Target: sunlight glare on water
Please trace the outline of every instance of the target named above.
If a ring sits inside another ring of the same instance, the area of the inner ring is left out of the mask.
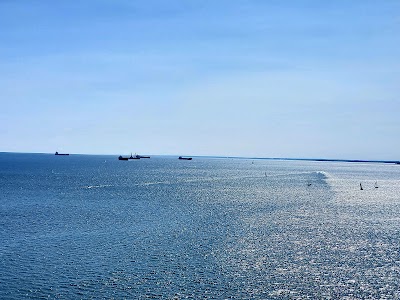
[[[109,156],[81,156],[57,157],[53,155],[1,153],[0,161],[0,290],[4,299],[58,298],[63,299],[91,298],[140,299],[148,298],[163,299],[205,298],[232,299],[393,299],[399,296],[400,279],[399,238],[399,181],[400,169],[397,165],[236,159],[196,158],[191,161],[180,161],[174,157],[157,157],[125,162]],[[359,190],[360,181],[365,189]]]

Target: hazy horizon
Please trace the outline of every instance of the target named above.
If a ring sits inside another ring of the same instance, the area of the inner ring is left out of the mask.
[[[143,2],[100,0],[79,2],[43,0],[39,2],[0,1],[0,126],[0,151],[9,152],[48,153],[61,152],[87,154],[121,154],[135,152],[142,154],[216,156],[308,158],[379,160],[399,160],[400,139],[396,138],[400,130],[400,56],[398,52],[400,44],[400,1],[337,1],[333,2],[309,1],[193,1],[189,2],[156,0]]]
[[[151,153],[122,152],[124,153],[67,153],[70,155],[107,156],[118,156],[122,155],[127,157],[132,154],[147,155],[159,157],[176,157],[181,156],[185,157],[210,158],[233,159],[246,159],[265,160],[269,160],[308,161],[313,161],[320,162],[318,161],[345,162],[372,162],[393,163],[400,162],[400,160],[387,160],[377,159],[369,160],[354,158],[343,158],[321,157],[270,157],[248,156],[235,156],[213,155],[199,155],[187,153],[184,154],[180,153],[167,154]],[[0,151],[0,154],[35,154],[54,155],[54,152],[18,152]],[[61,153],[66,153],[68,152],[58,152]]]

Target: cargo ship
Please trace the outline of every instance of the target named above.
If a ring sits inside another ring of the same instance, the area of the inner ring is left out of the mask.
[[[185,157],[179,156],[179,159],[182,160],[192,160],[192,158],[190,157]]]
[[[55,152],[55,155],[63,156],[67,156],[70,154],[66,153],[63,153]]]

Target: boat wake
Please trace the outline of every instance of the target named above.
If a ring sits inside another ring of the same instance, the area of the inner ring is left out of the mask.
[[[114,185],[91,185],[89,186],[84,186],[81,188],[87,189],[100,188],[111,187]]]
[[[297,172],[285,173],[271,174],[271,176],[276,176],[285,177],[292,176],[307,175],[316,176],[322,179],[324,178],[325,179],[329,178],[330,175],[327,172],[323,171],[306,171],[304,172]],[[267,174],[268,176],[268,173]]]
[[[222,176],[201,177],[183,180],[164,180],[144,182],[138,182],[129,184],[132,186],[142,186],[165,185],[188,184],[192,183],[211,182],[221,182],[226,181],[247,180],[251,179],[258,180],[261,178],[289,177],[309,177],[308,181],[315,181],[315,180],[327,182],[330,177],[329,174],[323,171],[315,171],[311,172],[299,172],[283,173],[277,174],[265,172],[258,175],[254,175],[230,176]],[[104,184],[97,185],[88,185],[80,187],[86,189],[90,189],[105,188],[114,186],[116,185]]]

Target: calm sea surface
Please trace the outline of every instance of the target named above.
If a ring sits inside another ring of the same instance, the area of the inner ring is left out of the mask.
[[[0,299],[240,299],[398,299],[400,295],[400,166],[383,164],[195,158],[191,161],[181,161],[174,157],[160,157],[130,161],[119,161],[113,156],[56,155],[0,153]],[[360,181],[365,189],[359,190]],[[374,187],[376,180],[379,188]]]

